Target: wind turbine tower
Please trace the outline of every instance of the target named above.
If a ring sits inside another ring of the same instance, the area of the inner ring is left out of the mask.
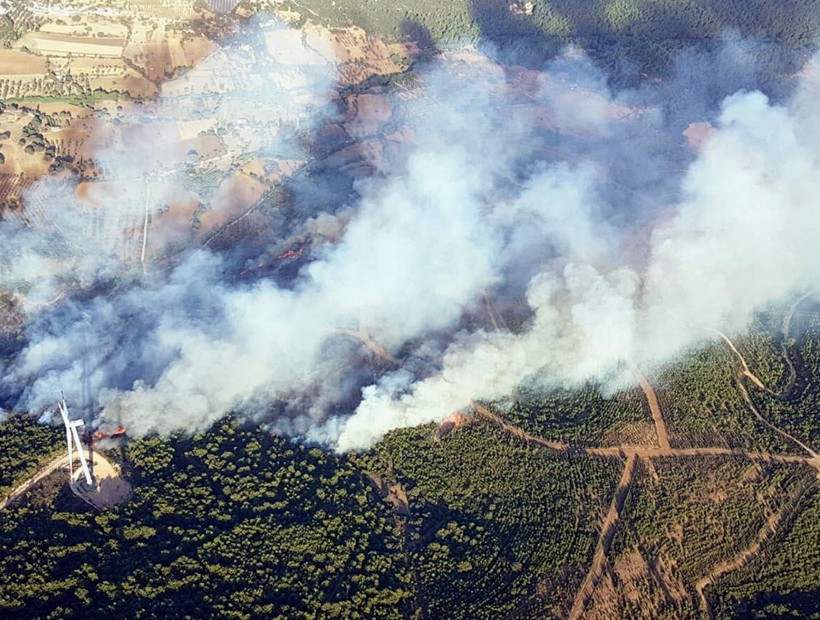
[[[93,481],[78,430],[84,423],[82,419],[70,421],[65,399],[63,396],[58,404],[58,406],[65,425],[69,467],[71,483],[74,484],[74,454],[75,448],[79,458],[82,472],[89,487],[93,487]]]

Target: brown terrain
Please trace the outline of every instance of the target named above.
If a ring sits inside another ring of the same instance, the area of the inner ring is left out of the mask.
[[[100,509],[109,508],[122,502],[130,495],[131,489],[129,483],[120,476],[119,469],[104,456],[98,452],[94,450],[92,465],[95,482],[95,488],[87,489],[82,485],[75,481],[70,482],[70,488],[76,495],[95,508]],[[62,471],[64,475],[68,477],[68,455],[61,455],[43,466],[36,474],[19,484],[4,498],[0,502],[0,510],[4,509],[7,505],[15,503],[41,481],[58,471]]]
[[[619,517],[632,482],[637,455],[631,454],[627,459],[622,475],[615,492],[609,510],[600,526],[600,536],[595,550],[590,568],[577,594],[569,615],[569,620],[576,620],[582,617],[586,605],[598,585]]]

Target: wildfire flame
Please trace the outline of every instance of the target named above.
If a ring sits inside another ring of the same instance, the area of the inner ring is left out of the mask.
[[[295,258],[303,255],[304,250],[301,248],[297,249],[290,249],[276,257],[276,260],[282,260]]]
[[[126,434],[126,429],[123,427],[119,427],[111,432],[98,431],[93,435],[94,439],[98,441],[107,438],[120,436]]]

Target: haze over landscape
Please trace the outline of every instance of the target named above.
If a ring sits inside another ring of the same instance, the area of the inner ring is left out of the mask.
[[[682,152],[681,128],[710,103],[669,111],[700,74],[679,76],[677,85],[611,93],[604,75],[579,51],[568,50],[540,70],[523,70],[527,85],[508,84],[507,68],[480,50],[454,48],[421,69],[413,97],[400,111],[402,130],[413,134],[348,203],[315,207],[307,194],[283,228],[298,236],[319,219],[338,230],[335,238],[301,248],[309,257],[286,282],[265,274],[239,283],[234,256],[195,248],[160,269],[148,265],[141,274],[132,256],[119,255],[125,237],[141,234],[141,222],[192,191],[177,166],[163,167],[154,159],[155,144],[173,140],[144,122],[146,108],[124,121],[133,140],[92,154],[107,177],[132,181],[79,195],[78,182],[45,179],[23,194],[50,210],[43,226],[4,223],[4,286],[25,296],[27,345],[7,371],[4,386],[20,386],[16,407],[26,412],[48,406],[60,390],[136,433],[203,429],[231,410],[267,415],[273,402],[287,401],[286,411],[273,415],[273,427],[347,448],[365,448],[391,428],[440,420],[476,400],[505,398],[523,381],[575,386],[593,378],[617,386],[634,381],[629,365],[651,369],[721,330],[744,330],[755,310],[806,292],[816,280],[817,216],[812,208],[817,184],[817,110],[803,103],[816,94],[810,61],[792,99],[773,104],[758,90],[728,93],[705,118],[707,137],[691,157]],[[268,123],[303,119],[299,131],[317,131],[329,112],[334,62],[305,47],[280,25],[263,25],[256,34],[268,45],[248,67],[253,107],[225,106],[235,121],[253,114],[261,99]],[[464,325],[464,316],[484,303],[485,299],[525,300],[531,314],[514,329]],[[392,357],[400,352],[414,363],[389,363],[375,382],[361,375],[365,350],[337,333],[361,325]],[[295,160],[309,157],[286,126],[262,147]],[[717,54],[738,64],[754,64],[745,41],[729,40]],[[282,242],[280,228],[258,241],[254,261]],[[348,405],[358,389],[364,396],[351,418],[332,409]],[[165,231],[148,219],[152,245],[161,244]],[[231,194],[222,194],[207,209],[230,209]],[[62,301],[72,283],[89,291]],[[298,99],[282,94],[280,80],[299,93]],[[540,111],[551,116],[539,128],[531,117]],[[669,150],[645,148],[654,139]],[[174,108],[174,99],[152,105]],[[185,107],[172,114],[185,119]]]
[[[713,2],[714,23],[694,18],[686,1],[663,17],[637,2],[607,3],[579,16],[561,3],[456,3],[442,10],[418,1],[400,24],[380,11],[312,1],[305,4],[111,6],[104,13],[84,2],[69,3],[64,14],[26,2],[7,2],[0,59],[0,392],[1,432],[18,446],[4,458],[7,569],[0,608],[16,617],[131,614],[297,618],[820,617],[817,385],[820,278],[820,59],[815,44],[820,17],[801,7],[745,17],[731,2]],[[56,401],[61,397],[90,430],[86,439],[98,477],[92,490],[55,483],[64,466]],[[25,560],[63,517],[70,522],[73,560],[33,569]],[[266,542],[240,563],[230,551],[256,535]],[[25,590],[42,577],[63,584],[45,597]],[[92,564],[104,577],[88,581]]]

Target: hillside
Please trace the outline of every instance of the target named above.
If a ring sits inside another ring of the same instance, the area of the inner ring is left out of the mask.
[[[820,3],[724,0],[402,0],[76,0],[55,4],[4,0],[0,16],[0,441],[0,618],[202,618],[474,620],[820,618],[820,307],[817,295],[818,118]],[[62,391],[130,495],[113,508],[98,511],[71,492],[63,461],[63,427],[51,410]]]
[[[721,412],[708,400],[663,395],[664,414],[686,402],[690,419],[722,417],[728,429],[750,424],[747,437],[733,452],[656,453],[656,436],[634,433],[633,415],[594,417],[602,396],[591,387],[577,405],[560,394],[530,406],[531,433],[588,447],[588,452],[555,450],[480,416],[470,417],[439,438],[432,426],[396,431],[367,453],[338,457],[288,441],[234,419],[219,423],[202,436],[131,440],[108,454],[121,461],[134,488],[133,498],[117,509],[98,514],[58,485],[63,473],[3,512],[1,601],[4,617],[104,617],[141,612],[164,616],[217,613],[234,617],[491,618],[571,617],[593,559],[601,527],[624,467],[623,451],[642,454],[634,464],[595,582],[582,602],[585,617],[703,617],[697,586],[710,575],[704,599],[717,617],[745,617],[752,610],[814,617],[820,580],[814,541],[820,534],[814,514],[819,465],[806,460],[797,446],[775,443],[740,410]],[[795,385],[817,373],[816,343],[820,335],[815,326],[786,348],[796,369]],[[778,335],[760,330],[739,341],[743,350],[756,352],[751,368],[776,367],[785,360],[776,351],[753,343],[778,342]],[[722,386],[740,366],[728,359],[724,370],[690,385],[710,398],[727,399],[734,388]],[[716,426],[714,436],[692,435],[686,446],[732,446],[734,431],[721,436]],[[683,377],[699,371],[701,354],[679,362],[672,373]],[[630,396],[620,408],[648,418],[639,394]],[[783,395],[794,408],[805,404],[806,392]],[[539,426],[540,417],[566,420],[563,427]],[[11,463],[4,465],[3,478],[24,477]],[[594,454],[600,438],[617,449]],[[573,411],[587,411],[594,415],[579,424]],[[788,377],[778,372],[765,377],[776,385]],[[757,404],[775,400],[756,391]],[[511,423],[522,413],[500,412]],[[762,455],[769,450],[785,453],[784,458]]]

